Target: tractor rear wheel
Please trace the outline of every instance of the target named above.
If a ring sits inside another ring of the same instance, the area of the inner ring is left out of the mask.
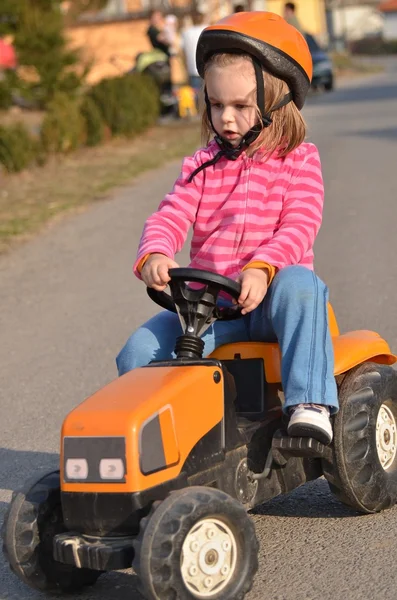
[[[348,373],[343,380],[340,389],[339,398],[340,408],[334,419],[334,436],[332,456],[331,460],[323,460],[323,470],[332,491],[341,501],[362,513],[374,513],[392,507],[397,501],[397,372],[390,366],[373,363],[363,363]]]

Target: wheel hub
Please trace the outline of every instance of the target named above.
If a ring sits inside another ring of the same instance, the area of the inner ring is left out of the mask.
[[[376,426],[376,439],[377,451],[380,462],[384,470],[388,470],[395,460],[397,449],[397,430],[395,417],[390,409],[386,404],[382,404],[378,414]]]
[[[187,588],[195,598],[210,598],[225,588],[235,571],[237,556],[237,547],[235,537],[230,528],[223,522],[214,518],[208,518],[200,521],[190,530],[185,539],[182,550],[181,559],[181,571],[183,580]]]

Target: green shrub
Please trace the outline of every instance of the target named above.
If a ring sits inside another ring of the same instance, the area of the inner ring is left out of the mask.
[[[21,123],[17,123],[9,126],[0,126],[0,162],[8,172],[19,172],[31,164],[35,158],[35,143],[33,139],[30,135],[26,127]]]
[[[6,110],[11,107],[12,103],[12,95],[11,90],[7,82],[3,81],[0,81],[0,109],[4,109]]]
[[[397,53],[397,40],[384,40],[381,36],[377,36],[354,41],[350,43],[350,51],[354,54],[373,55],[377,55],[392,54]]]
[[[101,113],[98,107],[90,96],[85,96],[82,102],[80,110],[85,124],[85,131],[86,135],[85,142],[88,146],[95,146],[102,142],[104,138],[104,123],[102,119]]]
[[[125,77],[129,78],[133,94],[136,99],[139,110],[137,113],[137,119],[135,124],[137,133],[155,124],[160,114],[160,96],[158,88],[152,79],[146,75],[130,74]]]
[[[119,135],[132,136],[155,123],[159,113],[159,93],[157,87],[151,79],[146,76],[134,73],[115,78],[104,79],[91,89],[89,94],[100,110],[103,120],[107,124],[113,135]]]
[[[393,40],[391,40],[385,41],[385,52],[391,54],[397,54],[397,39]]]
[[[70,48],[65,29],[61,3],[59,0],[1,0],[2,13],[12,18],[14,25],[8,29],[14,33],[14,45],[17,52],[19,65],[29,68],[35,75],[34,79],[19,82],[21,86],[19,91],[24,100],[41,108],[46,107],[48,102],[52,100],[57,92],[64,92],[77,94],[83,82],[74,72],[79,63],[79,52]]]
[[[41,133],[41,141],[43,148],[47,153],[56,152],[66,153],[76,149],[83,144],[84,137],[84,120],[79,109],[78,102],[64,93],[58,92],[48,106],[48,110],[42,124]]]

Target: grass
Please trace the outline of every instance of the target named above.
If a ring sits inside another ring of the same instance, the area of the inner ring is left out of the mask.
[[[374,73],[382,71],[383,69],[380,65],[376,65],[364,59],[359,58],[343,52],[334,52],[331,56],[335,71],[336,77],[342,77]]]
[[[4,253],[18,242],[26,239],[43,228],[45,224],[60,218],[63,214],[83,209],[90,203],[106,198],[109,191],[120,185],[125,184],[144,171],[158,167],[166,162],[192,153],[200,144],[200,128],[197,122],[179,122],[156,127],[134,140],[115,139],[97,148],[84,148],[70,155],[54,158],[42,168],[38,167],[18,174],[3,176],[0,192],[0,253]]]
[[[119,185],[126,184],[142,172],[159,167],[166,162],[192,153],[199,144],[199,123],[183,121],[153,128],[135,140],[115,139],[99,147],[82,149],[68,156],[55,157],[43,167],[39,167],[17,174],[2,177],[0,192],[0,254],[5,252],[18,242],[26,239],[39,231],[48,223],[60,218],[67,213],[84,209],[91,203],[106,198],[110,191]],[[337,77],[343,77],[380,71],[379,67],[343,53],[334,53],[332,57]],[[39,127],[43,114],[14,110],[0,113],[0,120],[4,125],[23,118],[26,125],[35,133]]]

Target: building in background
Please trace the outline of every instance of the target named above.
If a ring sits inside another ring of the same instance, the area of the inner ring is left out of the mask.
[[[296,8],[296,15],[302,28],[309,33],[314,35],[318,39],[323,42],[326,41],[327,35],[327,27],[325,11],[325,0],[293,0]],[[267,0],[267,6],[266,10],[276,13],[283,16],[285,0]]]
[[[179,25],[191,22],[190,15],[197,10],[207,17],[207,22],[211,23],[233,12],[235,0],[109,0],[104,8],[94,13],[83,14],[78,21],[68,26],[67,33],[72,45],[81,49],[85,62],[92,64],[88,79],[88,83],[94,83],[105,77],[115,76],[132,68],[137,54],[152,49],[146,33],[148,26],[148,14],[151,9],[158,8],[167,14],[173,14],[177,16]],[[183,83],[186,79],[183,63],[179,56],[171,57],[171,63],[174,83]],[[267,0],[245,0],[246,10],[266,10]],[[64,11],[67,16],[68,3],[64,1]]]
[[[397,0],[387,0],[380,3],[379,8],[382,13],[384,17],[384,39],[388,41],[397,41]]]
[[[342,49],[347,46],[351,42],[371,37],[381,36],[384,28],[384,18],[379,9],[379,0],[326,0],[325,10],[326,9],[327,26],[329,37],[329,45],[337,49]]]
[[[331,48],[344,49],[351,42],[369,37],[381,36],[383,32],[385,19],[379,7],[379,0],[295,0],[297,16],[304,30],[313,35],[321,43]],[[267,10],[283,15],[284,0],[267,0]],[[389,15],[395,15],[397,21],[397,0],[388,0],[382,5],[390,5]],[[389,20],[391,29],[397,27],[392,16]],[[392,12],[393,6],[395,13]]]
[[[94,83],[103,78],[125,72],[133,67],[137,53],[150,50],[150,43],[146,35],[149,11],[154,8],[159,8],[167,14],[175,14],[180,26],[191,23],[191,14],[197,10],[205,16],[205,22],[212,23],[233,12],[236,4],[242,4],[246,10],[266,10],[283,15],[285,0],[109,0],[101,11],[82,15],[77,23],[69,26],[68,34],[73,45],[83,49],[86,61],[93,63],[88,79],[89,83]],[[380,5],[386,7],[382,14],[378,0],[295,0],[296,14],[303,29],[314,36],[319,43],[330,48],[342,49],[347,47],[349,42],[382,35],[387,19],[387,35],[392,39],[397,28],[397,0],[386,0]],[[186,79],[183,63],[179,56],[171,57],[173,81],[182,84]]]

